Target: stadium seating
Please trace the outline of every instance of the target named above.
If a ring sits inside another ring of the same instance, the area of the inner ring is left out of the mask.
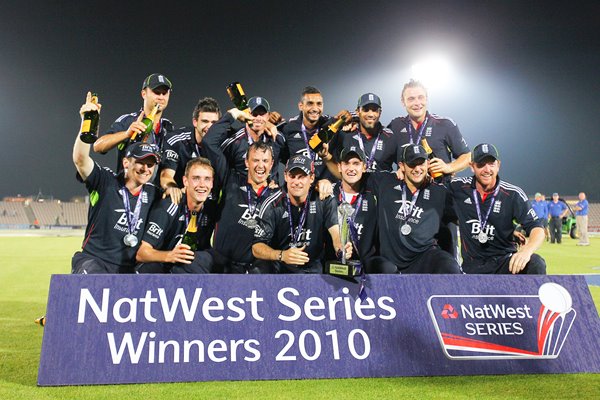
[[[60,203],[56,202],[31,202],[29,206],[30,206],[36,219],[39,221],[39,225],[44,226],[53,226],[61,225],[62,209]]]
[[[29,219],[26,214],[23,202],[10,202],[0,201],[0,225],[5,226],[9,226],[14,227],[23,225],[28,227],[33,221],[29,221]]]
[[[87,223],[87,215],[88,205],[84,203],[64,202],[61,203],[64,215],[61,222],[65,225],[74,226],[80,226],[85,227]]]

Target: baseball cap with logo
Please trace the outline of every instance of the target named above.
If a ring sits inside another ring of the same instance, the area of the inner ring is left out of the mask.
[[[250,109],[251,113],[255,111],[258,107],[262,107],[263,108],[268,112],[270,111],[270,106],[268,102],[265,98],[257,96],[255,97],[251,97],[248,101],[248,106]]]
[[[477,144],[473,150],[472,155],[472,161],[476,163],[481,163],[486,158],[492,158],[495,160],[499,160],[499,155],[498,151],[494,145],[487,143]]]
[[[313,162],[310,158],[300,154],[294,156],[289,159],[286,165],[285,171],[290,172],[295,169],[300,169],[308,175],[310,175],[314,170]]]
[[[359,147],[353,146],[349,146],[351,147],[344,147],[340,153],[340,161],[346,161],[354,156],[358,157],[363,163],[365,160],[365,154],[363,150]]]
[[[370,104],[374,104],[378,106],[379,107],[381,107],[381,101],[379,97],[376,94],[372,93],[368,93],[361,95],[358,101],[357,108],[360,108]]]
[[[157,73],[153,73],[147,77],[144,81],[142,86],[142,90],[147,87],[153,90],[161,86],[165,86],[170,90],[172,89],[172,85],[169,79],[165,75]]]
[[[429,157],[427,153],[423,146],[419,145],[412,145],[408,144],[410,145],[405,145],[402,154],[402,161],[406,164],[413,164],[417,162],[415,161],[421,160],[425,160]]]
[[[134,143],[128,147],[126,153],[125,157],[128,158],[132,157],[138,160],[144,159],[148,157],[154,157],[157,163],[159,163],[161,158],[160,155],[160,150],[156,144],[146,143]]]

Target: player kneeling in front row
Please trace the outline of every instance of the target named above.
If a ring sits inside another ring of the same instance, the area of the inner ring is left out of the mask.
[[[77,170],[79,179],[84,182],[90,195],[90,208],[82,251],[74,254],[72,261],[72,274],[120,273],[135,273],[135,255],[146,224],[148,214],[153,202],[160,197],[160,190],[149,182],[160,159],[158,147],[153,144],[139,143],[128,146],[123,161],[123,172],[117,175],[107,168],[102,168],[90,158],[90,145],[76,138],[73,150],[73,161]],[[88,91],[86,102],[79,111],[82,116],[85,112],[95,110],[100,111],[100,105],[92,102]]]
[[[453,178],[450,184],[450,190],[453,196],[459,219],[463,263],[462,268],[465,273],[480,274],[546,274],[546,265],[544,259],[533,252],[543,244],[545,236],[542,222],[532,208],[525,193],[518,187],[500,179],[498,175],[500,164],[498,150],[491,144],[479,144],[473,149],[471,166],[474,176],[463,178]],[[513,237],[514,230],[513,219],[520,223],[529,237],[529,241],[518,249]]]
[[[322,273],[323,269],[325,236],[328,231],[337,254],[340,259],[344,250],[347,259],[351,258],[352,250],[352,244],[348,242],[343,250],[341,245],[336,203],[335,199],[331,196],[322,201],[312,187],[315,178],[313,160],[303,155],[296,155],[288,160],[285,170],[285,177],[287,192],[281,195],[279,199],[260,211],[252,251],[256,258],[271,263],[273,272],[286,273]]]
[[[201,157],[191,160],[187,163],[183,181],[185,193],[178,204],[173,203],[170,197],[165,198],[158,207],[151,210],[148,220],[147,228],[143,236],[143,240],[137,253],[137,261],[141,263],[138,267],[138,273],[212,273],[213,261],[210,240],[214,228],[217,211],[216,201],[208,198],[213,187],[214,170],[209,160]]]

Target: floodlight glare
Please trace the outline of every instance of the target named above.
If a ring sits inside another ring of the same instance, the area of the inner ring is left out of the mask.
[[[431,56],[413,65],[411,69],[413,78],[420,81],[428,87],[437,87],[446,86],[452,80],[452,67],[446,58],[439,56]]]

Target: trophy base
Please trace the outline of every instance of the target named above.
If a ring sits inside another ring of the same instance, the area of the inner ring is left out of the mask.
[[[324,269],[324,273],[340,277],[353,278],[360,275],[361,271],[361,265],[359,261],[349,260],[344,264],[340,262],[329,261],[325,263]]]

